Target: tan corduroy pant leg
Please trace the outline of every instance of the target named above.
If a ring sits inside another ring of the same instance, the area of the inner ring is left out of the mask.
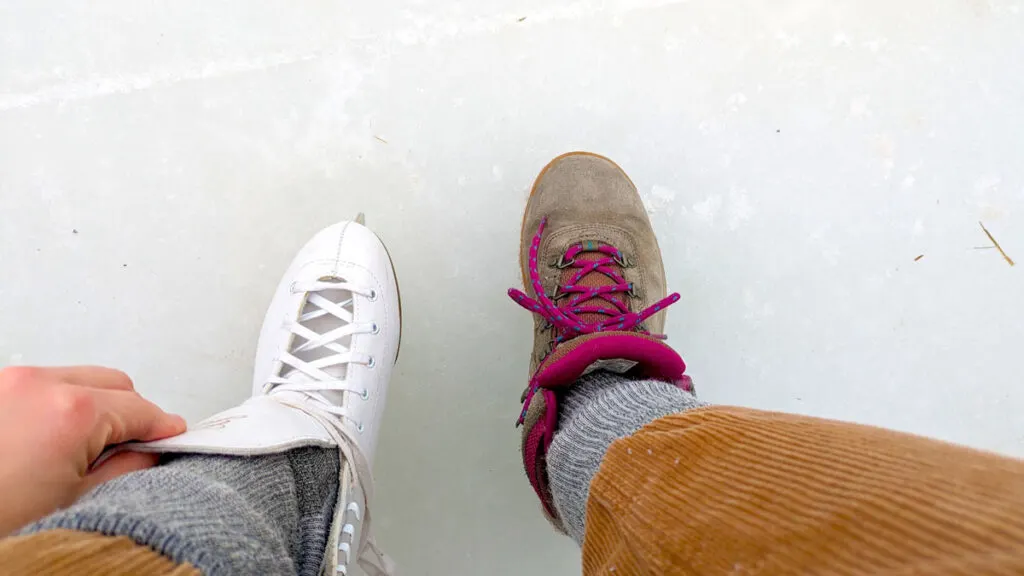
[[[127,537],[111,537],[96,533],[67,530],[54,530],[32,534],[0,539],[0,575],[7,576],[201,576],[200,571],[188,564],[177,564],[149,548],[137,544]]]
[[[800,416],[729,407],[709,407],[667,416],[612,444],[592,483],[588,502],[583,557],[584,575],[741,574],[966,574],[1024,574],[1024,462],[924,438],[876,428]]]

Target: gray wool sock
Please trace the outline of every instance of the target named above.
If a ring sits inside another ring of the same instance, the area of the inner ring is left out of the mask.
[[[197,455],[171,456],[160,466],[122,476],[95,488],[73,505],[21,530],[22,534],[60,528],[130,537],[175,561],[191,563],[206,576],[253,574],[315,576],[320,572],[337,495],[339,460],[336,449],[301,448],[280,454],[252,457]]]
[[[584,534],[586,506],[591,480],[597,472],[607,450],[615,440],[631,435],[645,425],[660,417],[707,405],[697,399],[695,395],[666,382],[650,380],[636,380],[619,374],[599,370],[581,377],[569,390],[562,400],[557,430],[547,453],[547,471],[555,506],[570,536],[581,546]]]

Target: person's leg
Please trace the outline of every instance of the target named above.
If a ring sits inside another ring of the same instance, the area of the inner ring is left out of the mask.
[[[655,419],[635,433],[608,444],[598,440],[589,450],[608,450],[589,486],[583,554],[584,574],[864,574],[1024,574],[1024,462],[916,436],[861,425],[733,407],[717,406],[693,409]],[[596,406],[589,418],[622,418],[613,408]],[[578,499],[562,497],[555,483],[555,500],[577,505]],[[558,475],[559,460],[549,460],[550,474]]]
[[[636,189],[617,165],[602,157],[576,153],[557,158],[540,173],[524,215],[521,261],[527,293],[511,290],[512,299],[536,315],[531,381],[522,399],[523,459],[527,475],[553,525],[582,542],[584,574],[933,574],[1024,573],[1024,462],[873,427],[739,408],[706,406],[697,400],[680,356],[663,342],[664,308],[679,296],[667,296],[659,249]]]
[[[616,440],[630,435],[659,417],[704,406],[692,393],[661,381],[630,379],[607,371],[597,371],[580,378],[567,394],[562,405],[558,426],[547,455],[547,468],[555,507],[566,531],[577,543],[582,545],[585,527],[585,515],[591,481],[597,472],[610,445]]]
[[[34,574],[83,574],[67,563],[72,547],[95,554],[114,548],[122,553],[106,562],[107,573],[124,572],[120,559],[129,557],[150,567],[170,559],[196,567],[206,574],[348,574],[357,562],[367,576],[391,573],[392,563],[378,551],[371,536],[369,507],[372,497],[371,465],[391,374],[399,349],[401,314],[396,281],[390,259],[381,241],[359,222],[342,222],[321,231],[301,249],[280,283],[266,316],[256,355],[252,397],[244,403],[190,427],[184,434],[155,442],[121,445],[117,449],[187,455],[166,457],[166,464],[103,484],[68,509],[55,514],[28,528],[28,534],[0,543],[0,565],[5,565],[3,554],[39,553],[43,539],[64,543],[39,560],[54,570]],[[154,558],[124,546],[123,535],[166,556]],[[174,573],[193,569],[179,563]]]
[[[138,544],[151,548],[175,562],[191,564],[207,576],[223,574],[251,574],[315,576],[320,573],[337,497],[339,461],[337,451],[312,447],[277,454],[249,457],[201,455],[171,456],[165,465],[127,475],[101,485],[73,505],[21,530],[22,535],[62,529],[129,537]]]

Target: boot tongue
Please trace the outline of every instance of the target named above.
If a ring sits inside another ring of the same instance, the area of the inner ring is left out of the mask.
[[[600,369],[621,373],[628,371],[636,365],[635,361],[620,359],[598,359],[591,364],[582,372],[585,374]],[[622,292],[615,292],[602,297],[598,296],[578,303],[572,307],[583,306],[597,306],[608,309],[614,309],[616,305],[605,298],[610,298],[626,305],[627,309],[629,305],[628,297]],[[596,270],[585,275],[573,285],[589,288],[595,288],[616,285],[616,281],[604,273]],[[591,312],[576,315],[586,324],[599,323],[607,320],[612,316]],[[608,258],[602,252],[583,252],[574,257],[577,262],[591,262]],[[577,269],[572,267],[564,269],[559,282],[562,287],[569,284]],[[623,276],[622,267],[615,263],[605,265]],[[567,307],[570,296],[565,298],[564,302]]]
[[[623,304],[629,309],[628,296],[623,292],[615,292],[576,303],[573,307],[582,306],[596,306],[613,310],[616,306],[605,298],[611,298]],[[594,288],[617,285],[616,281],[604,273],[595,270],[583,276],[574,286]],[[576,262],[592,262],[608,258],[608,256],[600,252],[583,252],[575,256]],[[611,316],[590,312],[576,315],[586,324],[598,323],[608,320]],[[563,270],[559,280],[559,286],[570,285],[573,276],[578,272],[578,268],[568,267]],[[622,268],[614,262],[606,265],[621,276],[623,275]],[[573,295],[569,295],[559,300],[558,305],[567,307]]]

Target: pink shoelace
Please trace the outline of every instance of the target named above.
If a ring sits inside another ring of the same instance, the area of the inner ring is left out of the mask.
[[[529,276],[536,298],[531,298],[519,289],[509,289],[508,294],[518,304],[527,310],[542,317],[555,328],[554,345],[545,358],[560,344],[579,335],[608,331],[636,331],[662,339],[665,335],[653,335],[644,329],[637,330],[646,319],[680,299],[679,293],[673,293],[639,312],[631,312],[624,301],[612,295],[619,293],[632,293],[633,285],[614,269],[612,265],[626,266],[622,252],[613,246],[588,241],[571,245],[561,257],[559,266],[577,268],[568,283],[559,287],[556,299],[571,294],[567,301],[560,306],[546,294],[541,283],[538,262],[539,245],[547,222],[546,216],[541,221],[530,247]],[[599,287],[588,287],[576,285],[584,277],[593,272],[598,272],[612,279],[615,284]],[[516,425],[522,425],[532,397],[538,387],[534,377]],[[601,252],[605,256],[594,260],[577,261],[575,257],[585,252]],[[596,314],[609,317],[605,320],[588,322],[580,319],[579,314]],[[579,304],[598,297],[612,306]]]

